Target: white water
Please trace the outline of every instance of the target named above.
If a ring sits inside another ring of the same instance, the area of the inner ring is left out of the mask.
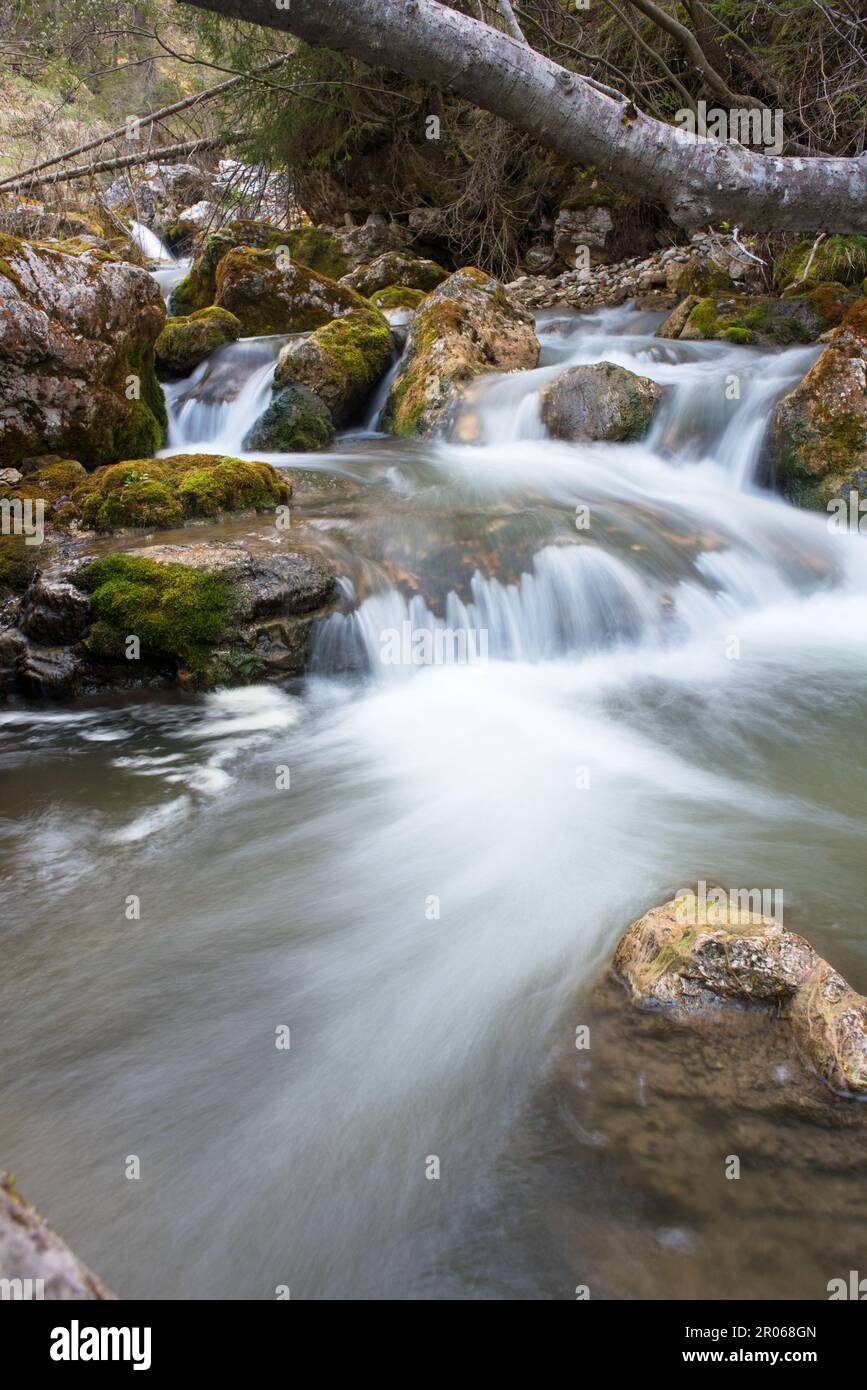
[[[2,1062],[11,1165],[81,1255],[123,1296],[271,1298],[287,1282],[294,1298],[566,1298],[603,1268],[609,1296],[627,1295],[635,1267],[651,1269],[663,1298],[670,1267],[655,1263],[664,1238],[642,1210],[625,1218],[615,1173],[592,1196],[609,1220],[604,1258],[583,1243],[556,1160],[557,1106],[543,1092],[547,1066],[581,1022],[580,994],[632,918],[700,877],[732,885],[777,885],[817,945],[863,988],[867,979],[862,923],[867,626],[865,546],[751,487],[760,429],[776,396],[802,373],[814,350],[779,353],[654,341],[647,321],[619,309],[587,320],[546,315],[540,371],[485,383],[473,404],[482,443],[348,440],[316,466],[367,481],[327,523],[345,538],[344,610],[319,626],[313,678],[291,691],[262,687],[170,703],[151,700],[64,715],[12,709],[0,716],[17,814],[4,827],[10,890],[14,943],[0,990],[0,1008],[17,1042],[15,1067]],[[671,391],[651,438],[633,445],[570,445],[542,439],[534,395],[558,364],[606,359],[647,372]],[[275,343],[238,343],[170,390],[171,447],[240,450],[244,433],[267,402]],[[490,631],[488,662],[418,668],[381,662],[383,631],[404,623]],[[683,1238],[678,1287],[704,1297],[720,1275],[700,1233]],[[750,1283],[756,1243],[784,1268],[780,1233],[740,1229],[735,1211],[725,1221],[744,1251],[730,1296]],[[123,1181],[125,1154],[143,1156],[142,1182]],[[123,920],[126,894],[142,894],[141,922]],[[274,1049],[275,1027],[291,1026],[291,1051]],[[724,396],[731,371],[741,373],[741,399]],[[276,791],[275,769],[289,766],[292,788]],[[575,506],[590,506],[590,527],[576,531]],[[429,1155],[440,1157],[440,1181],[424,1178]],[[790,1268],[782,1294],[807,1275]]]
[[[152,271],[168,306],[172,292],[190,270],[192,263],[192,257],[175,257],[169,248],[151,229],[131,218],[130,223],[130,233],[144,255],[153,262]]]

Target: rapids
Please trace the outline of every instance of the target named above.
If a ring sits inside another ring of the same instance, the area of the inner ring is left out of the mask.
[[[859,987],[867,984],[867,941],[862,924],[867,644],[867,554],[862,543],[758,489],[753,480],[773,402],[804,373],[818,349],[774,351],[654,339],[657,318],[625,309],[541,315],[542,364],[537,371],[479,382],[448,440],[404,443],[375,434],[375,410],[325,454],[269,457],[314,481],[292,510],[299,541],[326,549],[341,573],[342,608],[318,626],[311,676],[287,689],[257,687],[196,697],[138,696],[59,710],[21,705],[2,709],[5,960],[0,986],[4,1160],[74,1249],[123,1297],[269,1299],[285,1283],[294,1298],[565,1298],[582,1282],[610,1297],[671,1296],[821,1297],[831,1275],[820,1239],[790,1260],[786,1225],[758,1212],[684,1211],[674,1191],[664,1211],[637,1199],[605,1163],[584,1163],[551,1072],[581,1018],[581,999],[624,928],[645,909],[698,880],[784,888],[787,917]],[[655,378],[667,394],[650,438],[631,445],[558,443],[544,438],[536,392],[562,366],[606,359]],[[243,436],[266,405],[280,339],[234,343],[168,390],[171,451],[241,452]],[[487,661],[418,666],[383,661],[383,633],[487,632]],[[820,1175],[805,1175],[803,1203],[815,1202]],[[124,1177],[130,1154],[141,1157],[141,1179]],[[140,921],[125,917],[129,894],[141,898]],[[274,1046],[281,1026],[291,1029],[289,1050]],[[864,1225],[851,1229],[853,1269]]]

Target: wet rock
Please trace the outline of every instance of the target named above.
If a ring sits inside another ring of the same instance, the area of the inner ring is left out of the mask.
[[[372,298],[376,292],[391,286],[401,286],[427,293],[447,278],[448,272],[434,261],[411,255],[401,251],[386,252],[371,262],[344,276],[340,281],[366,298]]]
[[[430,294],[414,315],[399,375],[391,388],[383,419],[384,427],[397,435],[425,434],[441,422],[455,403],[457,389],[486,371],[526,370],[537,365],[539,349],[530,313],[512,299],[497,280],[476,269],[465,268],[454,273]]]
[[[767,479],[775,481],[792,502],[811,508],[825,508],[837,499],[845,502],[853,489],[862,496],[867,495],[867,299],[859,300],[840,325],[827,336],[827,346],[799,384],[778,403],[766,441],[763,467]]]
[[[603,363],[574,367],[559,375],[541,394],[541,418],[553,438],[568,440],[629,441],[643,437],[649,429],[663,393],[659,384],[611,363]]]
[[[89,603],[86,596],[74,584],[50,569],[39,574],[30,585],[22,601],[18,619],[18,627],[30,640],[45,646],[70,645],[83,636],[89,621]]]
[[[280,252],[238,247],[226,253],[217,264],[215,303],[240,319],[243,333],[248,336],[306,332],[367,306],[363,298],[347,287],[304,267],[294,260],[287,260]]]
[[[241,333],[241,323],[232,313],[216,306],[209,306],[188,316],[174,317],[168,320],[155,344],[155,358],[158,367],[169,376],[186,377],[202,362],[221,346],[237,340]]]
[[[360,307],[349,314],[314,331],[308,338],[291,340],[281,351],[275,374],[275,385],[292,384],[304,387],[313,392],[327,407],[334,425],[339,427],[349,423],[357,416],[390,365],[392,353],[391,335],[388,323],[380,313],[364,300],[359,299]]]
[[[32,245],[4,235],[0,240],[0,462],[15,466],[26,456],[53,450],[95,465],[159,450],[163,443],[166,415],[163,393],[155,375],[153,347],[166,315],[157,284],[143,269],[86,252],[79,254]]]
[[[262,450],[282,452],[314,451],[329,445],[336,435],[330,410],[316,394],[303,385],[289,384],[277,393],[268,408],[255,423],[244,439],[243,446],[245,450]]]
[[[836,1090],[854,1094],[867,1093],[867,999],[856,993],[804,938],[788,931],[778,922],[728,900],[718,903],[711,893],[704,902],[689,893],[649,912],[627,930],[616,948],[611,973],[624,984],[632,1003],[641,1008],[663,1008],[677,1018],[708,1017],[725,1001],[748,1005],[773,1005],[797,1047],[824,1080]]]
[[[89,1269],[81,1263],[65,1243],[48,1224],[43,1216],[18,1193],[9,1174],[0,1171],[0,1280],[9,1281],[9,1297],[20,1298],[73,1301],[109,1300],[115,1297]]]

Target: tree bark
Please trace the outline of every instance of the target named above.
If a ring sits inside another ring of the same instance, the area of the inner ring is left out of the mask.
[[[596,166],[600,174],[637,194],[661,201],[677,224],[688,228],[727,219],[750,231],[827,229],[839,233],[867,232],[867,153],[857,158],[781,157],[754,153],[737,144],[699,137],[639,113],[513,37],[432,0],[289,0],[288,8],[278,8],[272,0],[184,0],[197,7],[238,19],[292,32],[309,43],[344,52],[371,65],[386,67],[460,95],[577,163]]]

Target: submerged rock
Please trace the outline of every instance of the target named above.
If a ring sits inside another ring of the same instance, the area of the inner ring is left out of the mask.
[[[173,317],[168,320],[155,344],[155,356],[157,364],[167,375],[182,377],[189,375],[196,367],[220,347],[237,340],[241,333],[241,324],[237,317],[226,310],[213,305],[186,316]]]
[[[144,269],[89,251],[78,253],[29,244],[4,235],[0,239],[0,463],[18,465],[26,456],[55,450],[94,466],[126,457],[155,453],[162,445],[166,423],[165,404],[154,366],[154,345],[166,318],[158,285]]]
[[[391,335],[388,323],[378,311],[361,299],[361,306],[348,315],[317,329],[308,338],[291,340],[281,351],[275,374],[275,385],[293,384],[305,387],[325,404],[336,427],[348,424],[359,412],[389,367],[392,353]]]
[[[97,1276],[78,1260],[71,1250],[49,1225],[43,1216],[18,1193],[9,1174],[0,1171],[0,1280],[9,1281],[10,1292],[3,1296],[13,1298],[76,1301],[111,1300],[116,1296],[109,1292]]]
[[[414,314],[399,375],[391,388],[383,417],[384,428],[397,435],[426,434],[443,420],[456,400],[456,389],[485,372],[523,370],[537,366],[539,347],[531,314],[512,300],[497,280],[472,267],[455,272],[432,292]]]
[[[269,407],[255,423],[243,441],[244,450],[264,450],[282,452],[309,452],[328,446],[336,435],[330,411],[320,397],[303,385],[291,383],[277,393]]]
[[[656,383],[609,362],[571,367],[541,392],[541,417],[552,437],[565,440],[629,441],[641,438],[647,433],[663,394],[662,388]]]
[[[805,507],[824,508],[835,499],[847,499],[851,490],[867,497],[867,299],[860,299],[827,339],[827,346],[799,384],[777,404],[765,447],[764,468],[767,479],[775,481],[790,500]]]
[[[611,971],[625,986],[632,1002],[640,1008],[663,1008],[678,1018],[706,1018],[725,1001],[747,1005],[773,1005],[796,1045],[822,1079],[839,1092],[867,1094],[867,999],[855,992],[803,938],[783,928],[778,922],[729,901],[722,907],[709,894],[711,906],[687,894],[649,912],[627,930],[616,948]]]

